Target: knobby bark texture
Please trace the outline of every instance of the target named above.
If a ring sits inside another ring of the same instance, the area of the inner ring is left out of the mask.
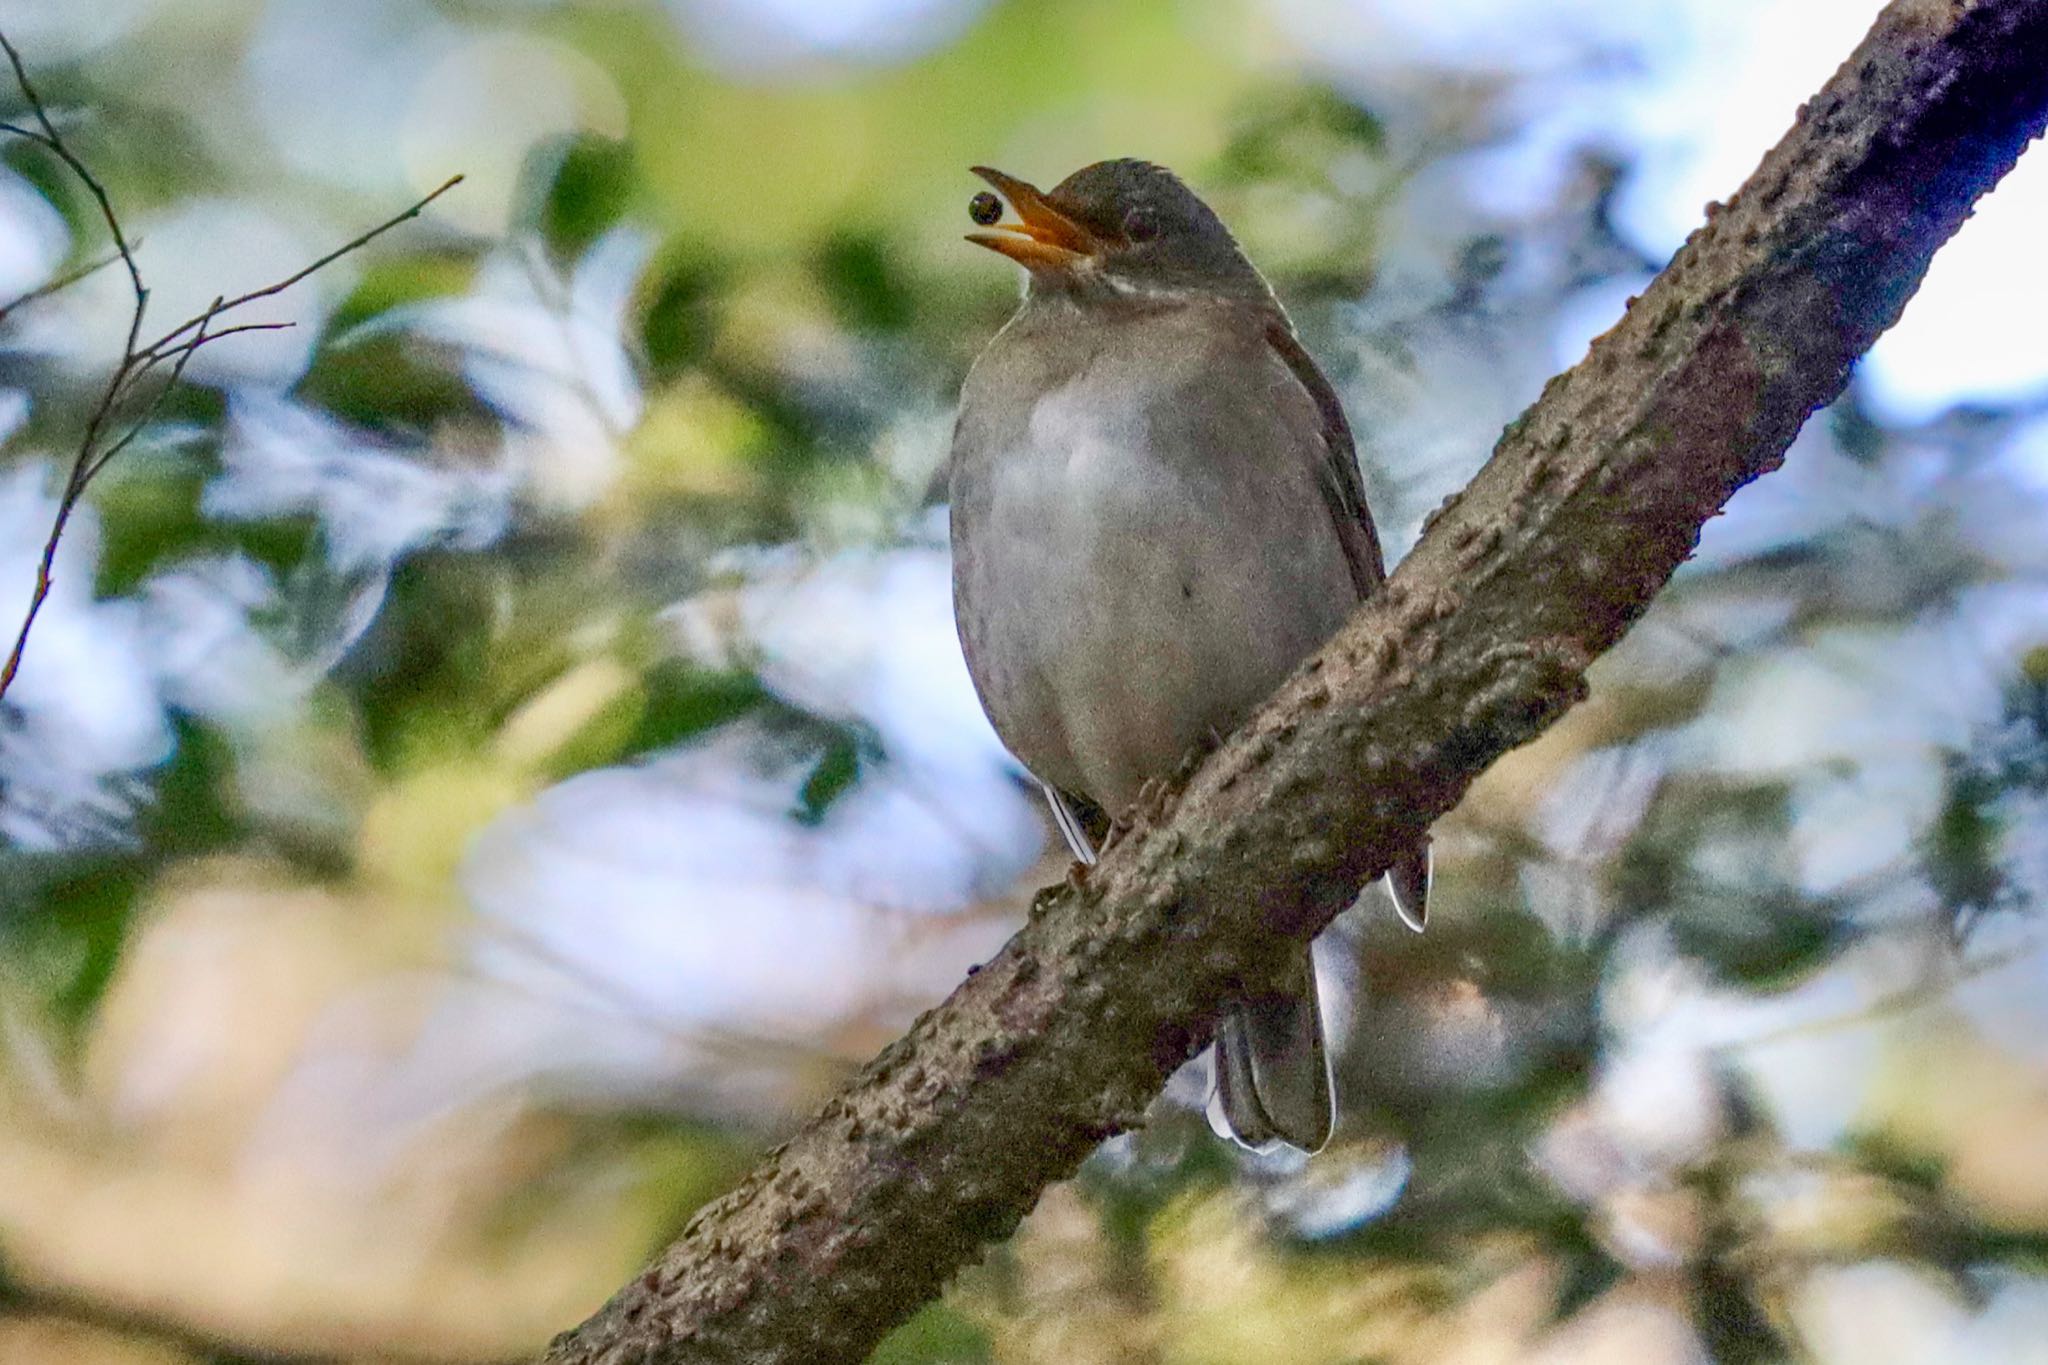
[[[1932,257],[2048,118],[2048,0],[1898,0],[1728,206],[1719,206],[1619,324],[1508,429],[1478,477],[1440,510],[1387,586],[1237,734],[1150,809],[1087,877],[1039,894],[1026,928],[725,1197],[700,1212],[655,1263],[547,1353],[552,1365],[855,1361],[1021,1220],[1045,1186],[1068,1175],[1102,1139],[1134,1124],[1169,1074],[1208,1041],[1221,1004],[1278,967],[1285,938],[1314,934],[1503,752],[1532,738],[1586,693],[1586,668],[1636,620],[1737,488],[1776,465],[1806,417],[1841,391],[1852,363],[1898,316]]]

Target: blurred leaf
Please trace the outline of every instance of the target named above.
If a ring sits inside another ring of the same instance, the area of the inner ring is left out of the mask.
[[[1888,436],[1884,429],[1875,423],[1856,399],[1853,387],[1851,393],[1830,405],[1824,413],[1835,446],[1858,464],[1873,466],[1879,463],[1889,447]]]
[[[1497,1115],[1449,1105],[1457,1117],[1432,1125],[1433,1131],[1410,1139],[1416,1162],[1407,1191],[1386,1213],[1315,1245],[1319,1254],[1357,1256],[1367,1254],[1428,1260],[1455,1258],[1464,1239],[1510,1229],[1537,1234],[1547,1245],[1577,1260],[1597,1261],[1606,1258],[1585,1223],[1583,1211],[1565,1199],[1529,1165],[1527,1144],[1537,1131],[1532,1123],[1500,1123]]]
[[[1671,915],[1671,929],[1678,950],[1708,966],[1723,979],[1765,990],[1791,985],[1825,964],[1845,939],[1849,928],[1835,915],[1798,902],[1789,893],[1783,898],[1729,896],[1686,906]]]
[[[194,856],[229,846],[240,834],[240,824],[226,800],[232,791],[234,760],[230,742],[213,728],[191,718],[173,714],[175,745],[171,759],[158,771],[153,799],[141,814],[138,831],[145,847],[160,860]]]
[[[617,762],[639,729],[646,711],[647,699],[644,689],[636,684],[620,690],[603,701],[595,712],[587,716],[566,740],[552,749],[538,769],[544,779],[557,781],[572,775]]]
[[[1459,253],[1456,274],[1461,294],[1475,304],[1487,286],[1496,281],[1511,259],[1509,242],[1499,234],[1489,233],[1474,238],[1464,244]]]
[[[135,849],[29,854],[0,850],[5,880],[0,892],[0,960],[16,973],[62,1028],[73,1032],[89,1019],[117,965],[134,909],[156,873],[168,862],[228,847],[243,831],[225,800],[233,784],[233,759],[228,743],[215,730],[189,718],[173,715],[173,755],[155,774],[154,790],[140,808]]]
[[[532,202],[531,219],[558,261],[578,260],[598,237],[621,220],[637,195],[638,172],[632,144],[584,132],[544,143],[530,152],[522,171],[522,197]]]
[[[73,262],[78,265],[105,253],[91,244],[105,242],[105,229],[98,209],[70,169],[56,157],[28,139],[9,136],[0,140],[0,160],[26,181],[62,216],[73,237]],[[32,120],[25,102],[15,98],[5,101],[8,121]],[[13,96],[11,73],[6,78]]]
[[[1128,1152],[1112,1159],[1104,1149],[1085,1163],[1075,1178],[1077,1188],[1095,1211],[1106,1250],[1117,1272],[1142,1280],[1150,1229],[1155,1219],[1176,1199],[1190,1190],[1227,1187],[1237,1175],[1237,1158],[1231,1145],[1212,1134],[1204,1115],[1157,1104],[1143,1126],[1128,1136]]]
[[[647,1210],[664,1231],[681,1227],[699,1208],[736,1186],[758,1159],[759,1147],[715,1123],[682,1118],[672,1113],[627,1112],[597,1125],[598,1141],[619,1143],[629,1154],[644,1183]]]
[[[845,436],[788,384],[784,376],[726,360],[715,353],[708,360],[708,369],[723,391],[743,402],[764,427],[758,464],[764,479],[762,491],[772,499],[771,510],[780,515],[759,530],[761,539],[778,539],[793,533],[795,523],[786,500],[801,479],[821,459],[829,444]]]
[[[95,574],[95,592],[104,597],[131,592],[158,564],[218,541],[218,532],[202,515],[199,503],[206,476],[198,461],[184,454],[140,459],[127,463],[95,486],[92,499],[101,516],[102,548]]]
[[[855,331],[892,332],[904,329],[915,320],[914,290],[897,268],[880,236],[872,233],[839,233],[828,239],[817,257],[817,271],[835,313],[842,323]]]
[[[1926,836],[1925,860],[1927,875],[1943,905],[1954,912],[1991,910],[1998,896],[2001,879],[1997,863],[2002,831],[1992,806],[2002,793],[1998,785],[1982,773],[1969,770],[1958,761],[1950,763],[1948,790],[1940,812]]]
[[[1345,149],[1380,156],[1385,146],[1385,131],[1377,117],[1324,84],[1270,89],[1245,100],[1233,120],[1229,138],[1215,162],[1215,180],[1232,185],[1290,179],[1321,185],[1333,158]]]
[[[1910,1146],[1895,1132],[1883,1128],[1851,1133],[1846,1141],[1858,1164],[1866,1170],[1893,1183],[1936,1196],[1940,1195],[1950,1162],[1946,1155]]]
[[[205,517],[201,500],[211,472],[200,459],[184,451],[148,451],[124,461],[96,483],[91,497],[102,519],[102,552],[95,571],[95,590],[104,597],[131,593],[151,574],[196,554],[239,553],[257,562],[282,579],[303,565],[320,543],[321,527],[311,513],[250,520],[224,520]]]
[[[645,506],[650,498],[671,502],[729,502],[754,491],[767,440],[767,428],[753,410],[701,375],[686,375],[653,395],[641,421],[626,442],[627,469],[613,495],[625,502]]]
[[[1693,1323],[1716,1365],[1770,1365],[1793,1358],[1744,1278],[1720,1258],[1709,1258],[1698,1268],[1693,1303]]]
[[[324,541],[321,523],[313,513],[212,524],[219,529],[222,544],[237,550],[271,570],[280,580],[302,566]]]
[[[665,748],[743,714],[768,696],[754,675],[737,672],[709,672],[672,659],[656,663],[644,676],[645,701],[632,731],[621,744],[618,760]]]
[[[428,553],[409,557],[394,573],[382,612],[351,655],[346,671],[361,678],[356,690],[364,719],[366,747],[375,763],[388,770],[402,763],[408,743],[418,738],[412,721],[425,716],[437,730],[480,742],[497,718],[482,713],[480,703],[488,694],[494,639],[509,608],[510,574],[495,560],[451,553]]]
[[[942,1300],[931,1303],[885,1338],[868,1359],[868,1365],[977,1365],[994,1360],[987,1333]]]
[[[681,1118],[674,1114],[629,1110],[619,1113],[544,1109],[534,1120],[537,1131],[524,1147],[534,1160],[531,1168],[508,1179],[486,1222],[487,1234],[509,1245],[550,1232],[565,1209],[586,1210],[593,1195],[609,1200],[623,1189],[630,1190],[629,1221],[643,1226],[647,1240],[657,1245],[671,1237],[701,1206],[727,1191],[743,1177],[759,1150],[714,1124]]]
[[[147,881],[148,867],[140,857],[116,856],[76,861],[68,872],[39,889],[38,904],[25,913],[0,915],[0,944],[4,944],[6,968],[46,1008],[53,1022],[70,1037],[88,1020],[116,969],[131,919]]]
[[[196,135],[190,123],[162,102],[131,100],[121,84],[85,80],[86,67],[69,64],[34,71],[38,92],[69,147],[107,189],[132,245],[139,239],[137,224],[151,207],[215,188],[207,142]],[[29,140],[10,136],[0,140],[0,157],[57,209],[73,232],[72,264],[81,264],[113,249],[100,209],[76,175],[53,154]],[[0,76],[0,110],[7,121],[28,124],[34,120],[8,72]],[[88,118],[74,116],[81,109],[92,111]],[[26,53],[33,70],[37,54]]]
[[[879,758],[879,750],[874,741],[850,727],[836,728],[799,793],[797,809],[791,813],[801,824],[814,825],[822,821],[832,803],[856,783],[864,766]]]
[[[472,288],[479,259],[469,252],[427,251],[375,257],[328,321],[312,365],[297,387],[296,397],[350,422],[375,430],[426,430],[442,419],[457,417],[491,420],[485,407],[444,354],[395,328],[364,327],[393,310],[459,296]]]
[[[166,102],[120,78],[110,80],[92,64],[73,61],[39,66],[37,53],[26,55],[40,95],[70,147],[106,187],[132,243],[146,234],[138,229],[151,210],[179,200],[226,190],[233,178],[223,174],[212,127],[205,127],[176,102]],[[49,163],[52,173],[63,178],[72,203],[66,211],[74,224],[84,224],[83,242],[109,244],[99,209],[72,175],[38,147],[26,150]],[[27,107],[16,98],[4,99],[8,120],[19,122]],[[10,72],[0,76],[0,86],[10,98],[16,93]]]
[[[472,253],[448,250],[416,251],[371,258],[347,296],[341,300],[327,321],[326,335],[331,340],[395,308],[459,296],[469,291],[475,281],[479,259]]]
[[[684,248],[664,252],[664,258],[649,275],[640,325],[641,344],[651,372],[657,381],[667,381],[701,362],[715,339],[718,324],[719,294],[727,275],[711,257],[696,250]]]
[[[1537,1000],[1590,991],[1600,965],[1580,950],[1561,947],[1539,919],[1502,906],[1429,927],[1431,932],[1420,936],[1391,932],[1361,959],[1362,985],[1369,997],[1391,999],[1418,982],[1461,978],[1490,997]],[[1384,921],[1374,927],[1389,929]]]
[[[323,348],[294,393],[300,401],[372,431],[424,432],[445,421],[467,419],[494,427],[497,422],[451,362],[433,348],[398,330],[373,330]]]
[[[1590,1234],[1582,1220],[1572,1219],[1553,1225],[1552,1249],[1564,1252],[1565,1273],[1558,1289],[1554,1312],[1559,1321],[1569,1317],[1627,1278],[1628,1268],[1605,1251]],[[1727,1365],[1719,1356],[1715,1365]]]

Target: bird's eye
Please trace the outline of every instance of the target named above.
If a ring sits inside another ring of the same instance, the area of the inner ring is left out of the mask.
[[[1133,208],[1126,215],[1124,221],[1124,233],[1128,240],[1137,243],[1150,242],[1160,235],[1160,227],[1153,215],[1143,208]]]
[[[978,225],[987,226],[995,224],[1002,217],[1002,204],[995,194],[985,191],[976,193],[970,200],[968,210],[971,220]]]

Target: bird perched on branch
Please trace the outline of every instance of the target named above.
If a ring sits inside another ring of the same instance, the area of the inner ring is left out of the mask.
[[[974,168],[1017,216],[1000,224],[1001,203],[984,191],[970,203],[975,242],[1009,257],[1027,271],[1023,304],[972,366],[961,395],[949,474],[956,620],[971,675],[996,732],[1041,784],[1076,859],[1091,864],[1109,823],[1188,756],[1234,728],[1384,580],[1384,566],[1341,405],[1268,285],[1212,210],[1169,170],[1139,160],[1091,164],[1047,191],[990,168]],[[1334,1120],[1331,1076],[1307,944],[1282,980],[1247,991],[1218,1026],[1213,1113],[1247,1146],[1283,1141],[1313,1152],[1326,1142]],[[1413,929],[1424,925],[1430,865],[1427,839],[1405,853],[1390,873],[1396,908]]]

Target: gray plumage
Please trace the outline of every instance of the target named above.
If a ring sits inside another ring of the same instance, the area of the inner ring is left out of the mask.
[[[1041,197],[1051,231],[1085,244],[1080,257],[1040,264],[1035,246],[1013,252],[1033,270],[1025,302],[974,364],[961,394],[950,476],[956,617],[970,672],[997,734],[1048,788],[1077,857],[1092,862],[1093,847],[1062,791],[1118,815],[1191,752],[1226,735],[1353,612],[1385,575],[1342,410],[1269,289],[1215,215],[1168,171],[1135,161],[1092,165]],[[1218,1031],[1218,1103],[1237,1138],[1255,1146],[1279,1138],[1314,1151],[1329,1136],[1332,1090],[1306,945],[1288,979],[1232,1011]],[[1427,889],[1426,841],[1395,869],[1402,916],[1420,927]],[[1023,213],[1034,190],[987,172]]]

